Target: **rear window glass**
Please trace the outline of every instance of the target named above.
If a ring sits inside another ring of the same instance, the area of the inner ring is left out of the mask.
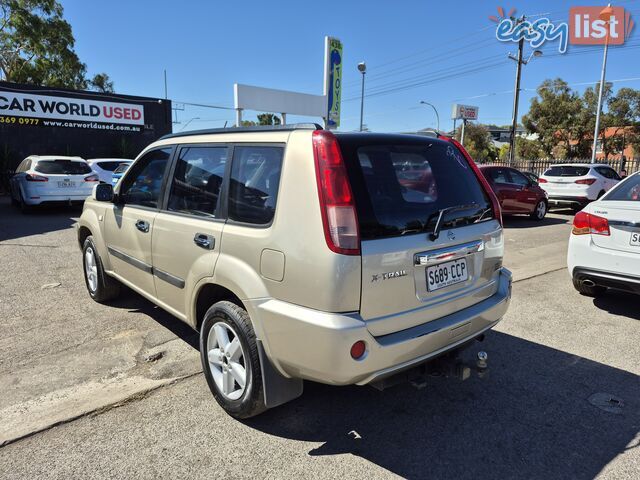
[[[101,162],[97,162],[97,165],[104,170],[113,172],[114,171],[124,162],[121,161],[103,161]]]
[[[374,145],[368,144],[355,145],[346,141],[339,139],[355,197],[362,240],[431,231],[435,227],[439,210],[451,207],[464,207],[444,215],[442,226],[448,228],[465,225],[487,218],[491,218],[490,203],[473,171],[459,150],[452,145],[439,140]]]
[[[544,175],[547,176],[570,177],[574,177],[583,176],[587,175],[589,171],[589,167],[575,166],[554,166],[545,171]]]
[[[625,181],[617,186],[607,195],[606,200],[619,201],[640,201],[640,175],[634,175],[634,176]]]
[[[92,171],[88,164],[86,162],[67,160],[39,160],[33,169],[37,172],[45,174],[56,174],[79,175],[91,173]]]
[[[130,165],[131,164],[120,164],[113,172],[118,174],[126,172]]]

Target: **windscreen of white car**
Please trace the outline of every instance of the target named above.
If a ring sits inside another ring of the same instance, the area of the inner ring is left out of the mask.
[[[622,183],[608,194],[606,198],[607,201],[636,201],[640,202],[640,175],[635,175],[635,176]]]
[[[567,177],[578,177],[587,175],[589,172],[589,167],[577,166],[553,166],[544,172],[544,176]]]
[[[39,160],[35,165],[34,170],[39,173],[53,175],[59,174],[62,175],[82,175],[92,173],[90,166],[86,162],[60,159],[54,160]]]

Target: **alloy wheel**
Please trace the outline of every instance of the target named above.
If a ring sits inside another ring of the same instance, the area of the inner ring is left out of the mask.
[[[89,246],[85,252],[85,271],[89,288],[92,293],[96,292],[98,284],[98,276],[97,265],[95,255],[93,248]]]
[[[229,400],[237,400],[244,394],[247,378],[245,355],[240,339],[231,326],[222,322],[216,322],[209,332],[207,340],[207,356],[212,376],[220,393]]]

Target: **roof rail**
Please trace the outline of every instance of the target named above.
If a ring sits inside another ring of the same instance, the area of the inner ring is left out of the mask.
[[[159,140],[179,137],[199,135],[218,134],[228,133],[251,132],[287,131],[300,130],[300,129],[309,130],[321,130],[324,128],[318,124],[312,123],[296,123],[298,124],[276,125],[262,125],[243,127],[235,127],[194,130],[190,131],[173,133],[162,136]]]

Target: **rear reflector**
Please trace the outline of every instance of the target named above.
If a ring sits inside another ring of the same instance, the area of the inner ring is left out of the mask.
[[[34,182],[48,182],[48,177],[40,176],[42,175],[32,174],[26,174],[25,178],[27,181]]]
[[[350,352],[352,358],[356,360],[362,358],[366,351],[366,345],[364,341],[361,340],[356,342],[352,345]]]
[[[596,182],[596,179],[590,178],[588,179],[580,179],[575,181],[574,183],[582,185],[591,185]]]
[[[325,237],[328,247],[334,252],[347,255],[360,255],[360,243],[359,228],[354,199],[347,175],[341,152],[336,138],[331,132],[319,130],[313,132],[313,142],[315,163],[319,197]]]
[[[601,217],[581,211],[576,214],[574,218],[572,232],[573,235],[579,235],[592,234],[609,236],[610,232],[607,218]]]

